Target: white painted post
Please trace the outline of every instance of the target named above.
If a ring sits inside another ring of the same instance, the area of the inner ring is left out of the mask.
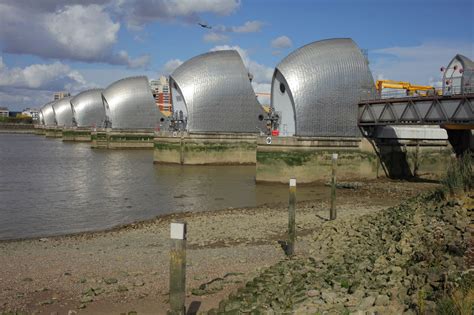
[[[171,222],[170,229],[171,246],[170,253],[170,275],[169,292],[170,310],[167,314],[178,315],[182,315],[186,314],[185,300],[186,266],[186,242],[187,226],[186,222],[178,221],[176,222]]]
[[[333,152],[332,157],[332,166],[331,187],[331,197],[330,216],[330,220],[335,220],[337,216],[335,205],[336,193],[336,178],[337,164],[338,154]]]
[[[292,178],[289,182],[289,212],[288,235],[288,240],[286,248],[286,256],[290,256],[294,255],[294,251],[296,235],[295,211],[296,205],[296,179]]]

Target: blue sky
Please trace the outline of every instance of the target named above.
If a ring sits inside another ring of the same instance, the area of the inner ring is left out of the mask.
[[[26,107],[38,107],[49,101],[55,90],[70,90],[73,94],[90,87],[104,87],[114,81],[127,76],[146,75],[151,79],[170,72],[183,61],[213,49],[237,49],[255,78],[254,87],[256,91],[268,91],[274,67],[290,52],[305,44],[318,40],[336,37],[350,37],[362,48],[368,50],[371,70],[376,78],[412,81],[419,84],[439,84],[441,74],[438,68],[447,64],[456,53],[461,53],[474,60],[474,14],[473,1],[403,0],[396,1],[372,0],[296,0],[292,1],[280,0],[181,0],[49,0],[45,1],[23,0],[0,0],[0,105],[16,110]],[[213,29],[198,27],[197,22],[208,23]]]

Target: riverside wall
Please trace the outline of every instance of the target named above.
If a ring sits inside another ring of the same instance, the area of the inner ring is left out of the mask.
[[[169,132],[159,132],[154,139],[154,163],[162,163],[192,165],[256,165],[256,134],[226,133],[205,133]]]

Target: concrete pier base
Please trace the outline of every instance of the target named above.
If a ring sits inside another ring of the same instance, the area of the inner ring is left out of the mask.
[[[331,161],[332,153],[338,153],[338,180],[353,180],[374,179],[377,175],[377,157],[370,144],[359,138],[286,137],[273,137],[270,142],[268,137],[259,137],[257,141],[257,163],[256,178],[257,182],[273,182],[286,183],[289,178],[296,178],[300,184],[324,181],[329,181],[331,174]]]
[[[180,132],[161,132],[155,136],[154,143],[154,163],[165,163],[189,165],[254,165],[256,162],[256,134],[222,133],[201,133],[203,134]]]
[[[85,128],[74,127],[70,128],[64,128],[62,132],[62,137],[63,141],[87,142],[91,142],[91,129],[89,128]]]
[[[62,132],[63,128],[62,127],[54,126],[46,126],[44,130],[45,130],[45,136],[51,138],[61,138],[62,136]]]
[[[35,125],[34,128],[34,133],[37,135],[44,135],[46,134],[45,130],[45,126],[43,125]]]
[[[106,128],[108,129],[97,129],[91,131],[91,141],[92,139],[91,147],[101,149],[153,149],[154,130],[121,130]]]
[[[338,181],[354,181],[374,179],[378,177],[401,178],[405,179],[414,177],[429,178],[440,178],[445,173],[447,163],[452,153],[451,148],[446,140],[420,140],[402,141],[391,139],[386,139],[374,142],[376,148],[365,138],[282,137],[273,137],[270,144],[266,137],[259,137],[257,141],[257,157],[256,178],[257,182],[263,182],[286,183],[289,178],[297,178],[299,183],[325,182],[329,181],[331,174],[331,153],[338,153]]]

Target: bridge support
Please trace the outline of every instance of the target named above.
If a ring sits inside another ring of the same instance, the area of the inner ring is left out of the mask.
[[[474,138],[472,130],[456,129],[447,129],[448,139],[455,152],[457,157],[462,155],[468,151],[474,152]]]

